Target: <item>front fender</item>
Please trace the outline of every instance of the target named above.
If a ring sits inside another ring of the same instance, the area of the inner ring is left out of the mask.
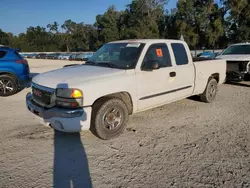
[[[124,92],[129,94],[131,98],[133,106],[133,110],[136,111],[137,109],[137,100],[136,98],[137,94],[137,90],[135,76],[131,75],[132,76],[124,76],[119,78],[113,79],[109,79],[105,81],[101,81],[96,83],[93,83],[89,85],[82,88],[84,96],[84,106],[92,106],[96,100],[97,100],[102,97],[113,94]]]

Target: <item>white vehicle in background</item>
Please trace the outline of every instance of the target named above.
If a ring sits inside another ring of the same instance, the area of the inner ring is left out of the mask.
[[[72,54],[63,54],[61,58],[63,60],[69,60],[69,59],[71,55]]]
[[[222,59],[226,60],[227,64],[227,80],[230,81],[241,81],[246,79],[250,74],[250,44],[248,43],[238,43],[240,44],[235,44],[230,46],[225,50],[218,56],[217,57],[218,59]]]
[[[38,75],[32,79],[32,93],[27,94],[26,99],[26,104],[29,111],[44,123],[59,131],[68,132],[78,132],[84,130],[91,130],[99,137],[103,139],[111,139],[121,134],[126,127],[129,115],[135,113],[150,109],[195,95],[199,95],[202,101],[209,103],[214,101],[219,85],[224,82],[226,75],[226,64],[224,60],[203,60],[200,58],[194,63],[188,46],[185,42],[178,40],[126,40],[108,43],[103,45],[85,64],[66,67],[58,70],[51,71]]]

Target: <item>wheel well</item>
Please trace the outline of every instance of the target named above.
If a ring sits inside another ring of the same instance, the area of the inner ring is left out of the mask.
[[[123,101],[126,105],[128,109],[129,113],[130,116],[133,112],[133,106],[132,99],[129,93],[125,92],[117,92],[119,93],[115,93],[103,96],[97,99],[93,104],[93,106],[100,106],[100,104],[102,104],[109,99],[116,98],[117,98]]]
[[[210,78],[214,78],[219,84],[219,73],[215,73],[211,75]]]
[[[14,74],[7,72],[0,72],[0,75],[6,75],[10,76],[15,79],[15,80],[18,84],[18,79],[17,78]]]

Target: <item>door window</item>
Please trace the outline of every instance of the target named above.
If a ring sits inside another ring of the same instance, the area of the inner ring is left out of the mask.
[[[154,44],[150,46],[144,58],[144,62],[151,60],[155,60],[161,63],[161,67],[171,67],[172,65],[170,55],[168,48],[166,44]],[[142,67],[144,64],[143,62],[143,64]]]
[[[171,46],[172,47],[176,62],[177,65],[183,65],[188,64],[188,57],[186,51],[186,50],[183,44],[179,43],[172,43]]]

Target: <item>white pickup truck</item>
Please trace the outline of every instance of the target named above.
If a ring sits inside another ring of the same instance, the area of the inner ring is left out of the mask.
[[[203,60],[199,57],[194,63],[189,48],[185,42],[177,40],[126,40],[108,43],[104,45],[84,64],[65,67],[58,70],[51,71],[38,75],[32,79],[32,92],[27,94],[26,99],[27,108],[31,112],[44,123],[59,131],[68,132],[79,132],[83,130],[92,130],[96,135],[102,139],[111,139],[121,134],[124,130],[127,124],[129,115],[138,112],[150,109],[195,95],[200,95],[202,101],[209,103],[215,99],[218,87],[220,84],[224,83],[226,75],[226,62],[223,60]]]

